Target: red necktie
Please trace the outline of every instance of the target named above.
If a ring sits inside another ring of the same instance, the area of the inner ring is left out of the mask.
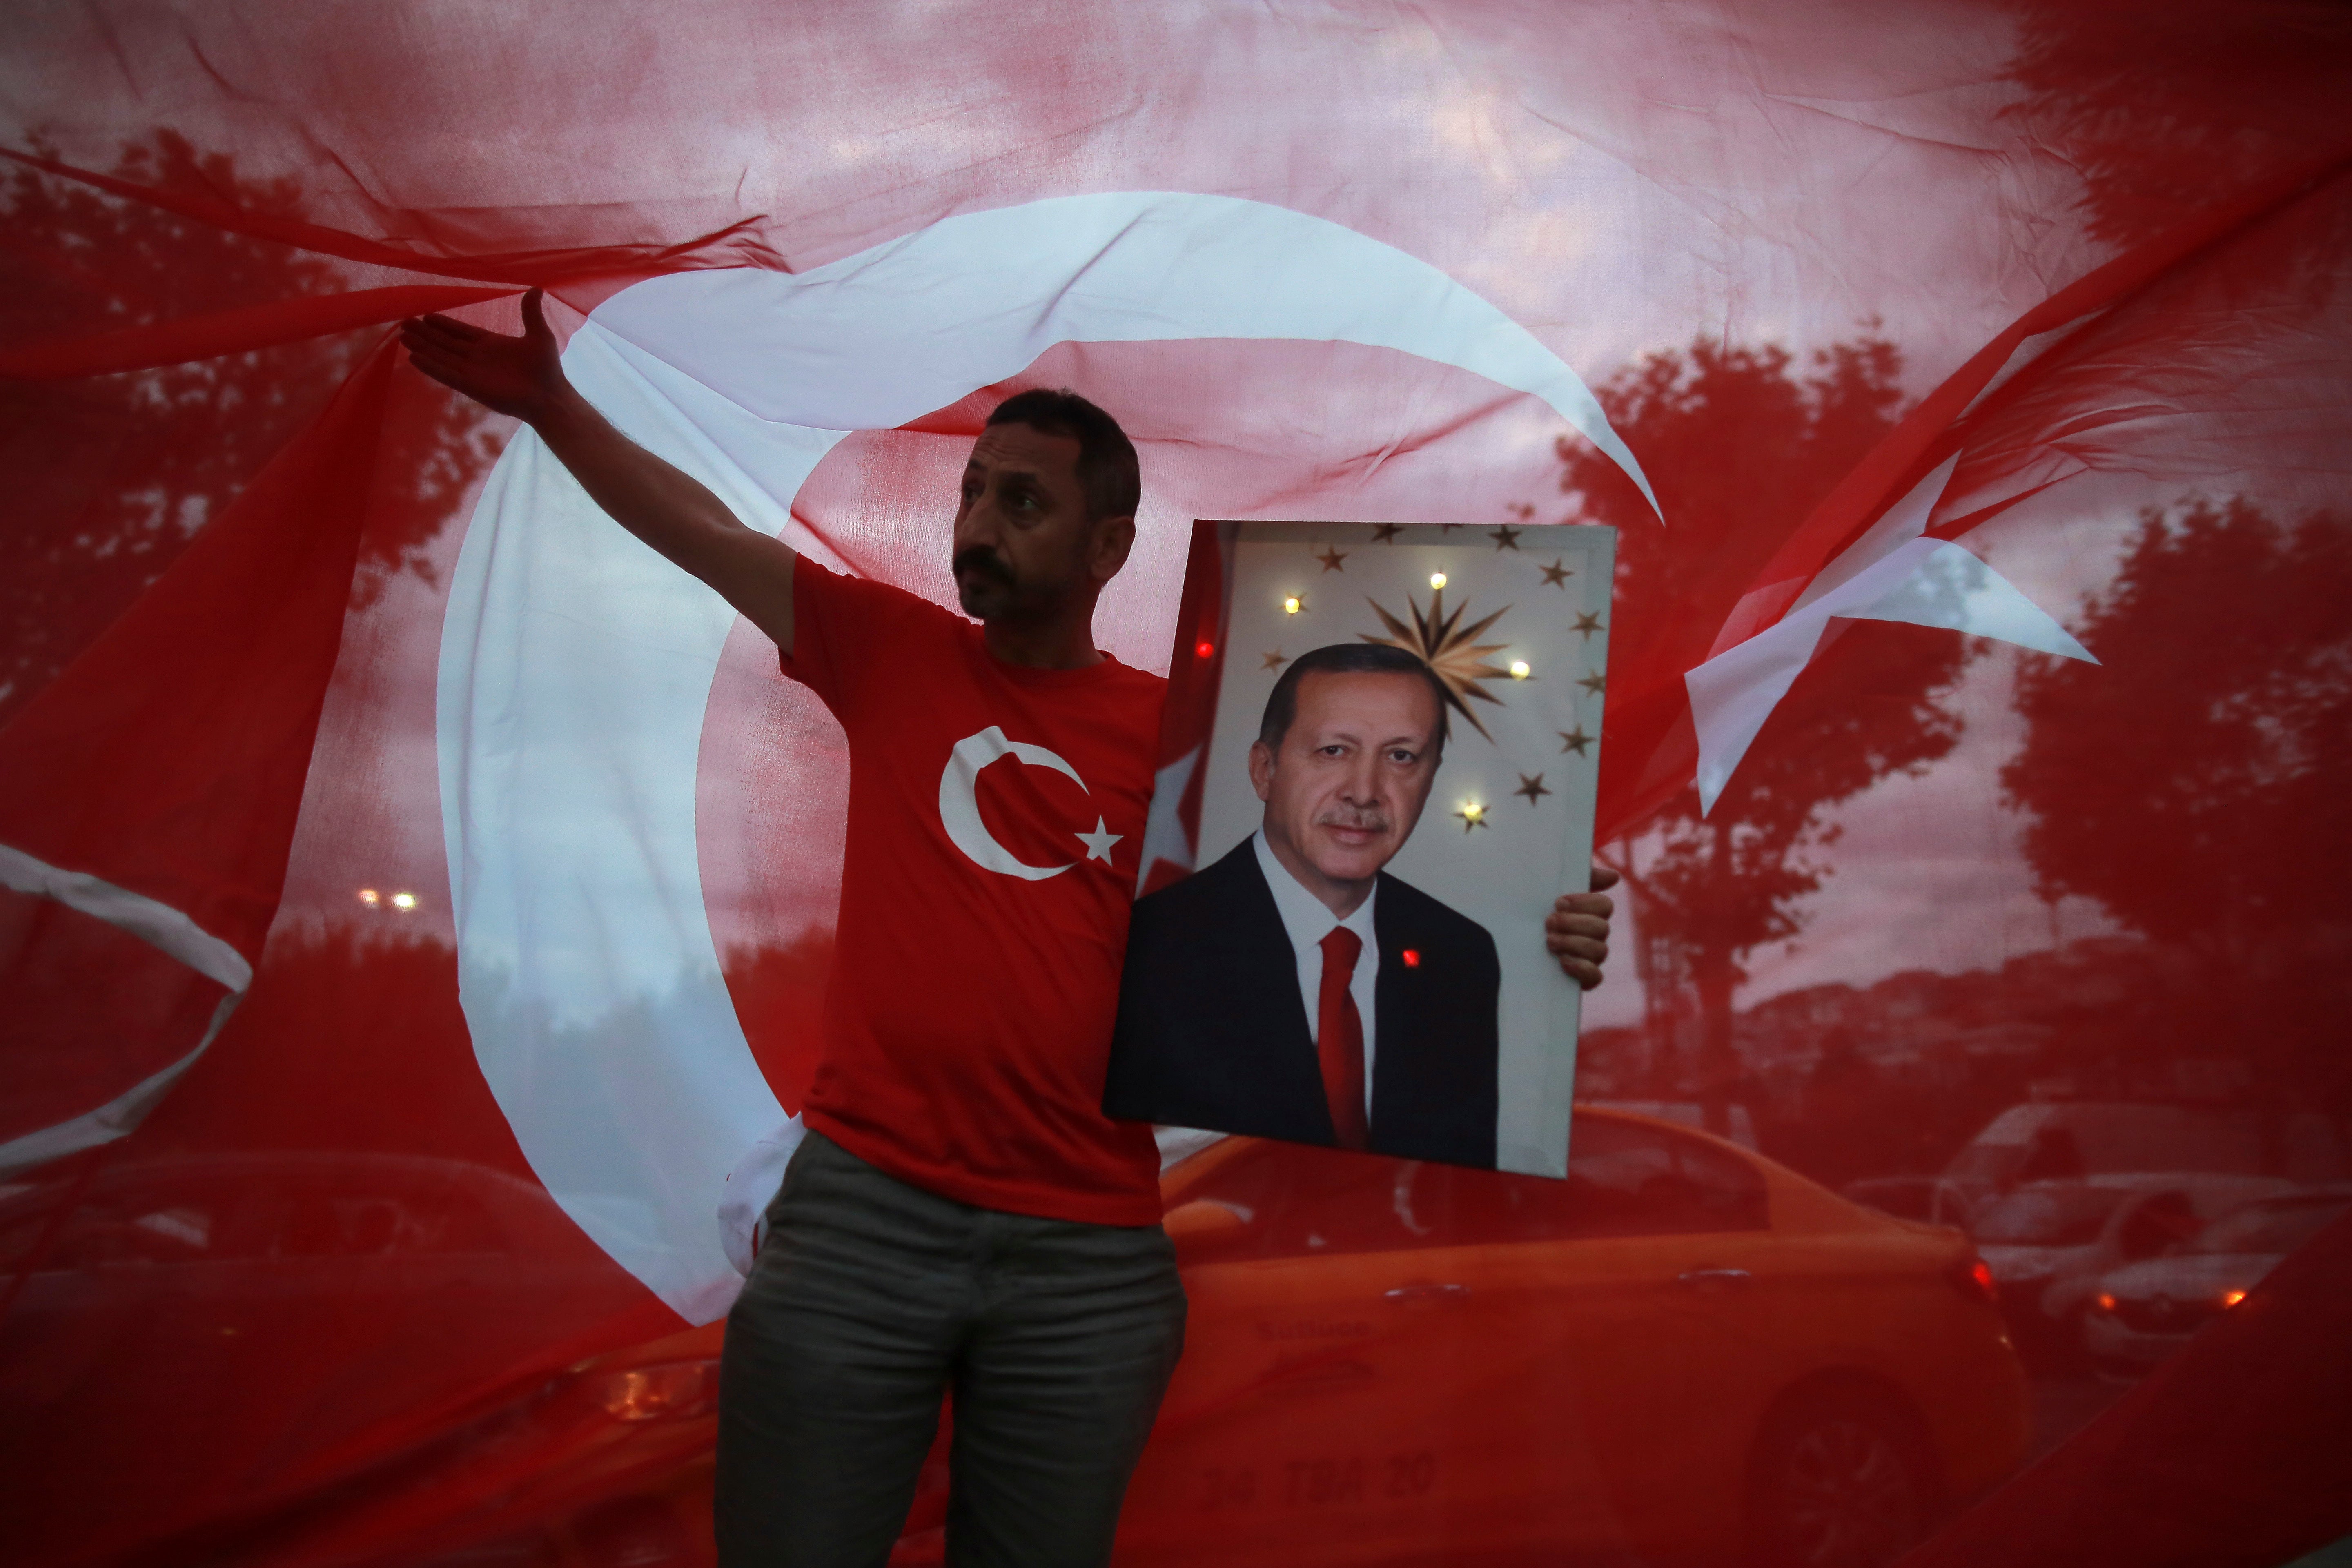
[[[1361,1023],[1349,986],[1362,944],[1360,936],[1344,927],[1337,927],[1320,941],[1324,962],[1318,994],[1318,1053],[1328,1109],[1339,1147],[1360,1150],[1367,1147],[1365,1078]]]

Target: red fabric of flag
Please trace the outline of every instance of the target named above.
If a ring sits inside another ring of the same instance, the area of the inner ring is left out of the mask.
[[[1794,1172],[1761,1238],[1598,1240],[1511,1197],[1369,1159],[1220,1196],[1298,1234],[1227,1275],[1199,1240],[1188,1363],[1129,1510],[1136,1560],[1747,1551],[1766,1460],[1827,1410],[1960,1500],[2025,1458],[2020,1431],[1969,1415],[1956,1319],[1878,1344],[1884,1306],[1990,1313],[1955,1280],[1960,1238],[1865,1214],[1908,1181],[1974,1225],[2015,1194],[2179,1190],[2197,1226],[2352,1177],[2342,1066],[2347,624],[2352,38],[2328,5],[1673,5],[776,7],[737,0],[672,15],[249,4],[186,14],[142,3],[45,9],[6,21],[0,168],[0,1530],[25,1563],[702,1560],[715,1328],[729,1286],[694,1146],[799,1104],[829,964],[848,774],[841,733],[765,646],[569,513],[529,439],[418,378],[386,342],[388,322],[430,309],[511,331],[520,288],[546,287],[572,360],[813,559],[950,602],[944,509],[980,421],[1006,391],[1069,384],[1112,409],[1143,454],[1139,546],[1097,619],[1107,650],[1169,675],[1180,715],[1259,649],[1225,647],[1200,518],[1445,521],[1496,552],[1580,521],[1622,531],[1606,693],[1555,757],[1449,759],[1531,776],[1599,751],[1601,858],[1627,872],[1609,984],[1589,999],[1579,1095],[1731,1135]],[[2063,1466],[2063,1421],[2105,1398],[2085,1361],[2100,1283],[2000,1283],[2055,1458],[2034,1487],[2097,1501],[2113,1477]],[[1177,728],[1141,867],[1146,885],[1191,863],[1199,817]],[[684,273],[753,280],[767,314],[660,317]],[[1812,1251],[1914,1250],[1851,1289]],[[1512,1362],[1537,1326],[1567,1322],[1595,1353]],[[1610,1317],[1641,1247],[1660,1310]],[[533,883],[491,864],[522,838],[556,846]],[[530,666],[534,651],[580,646],[615,679]],[[772,376],[712,367],[773,330]],[[695,1042],[725,1036],[736,1076],[695,1077]],[[535,725],[552,689],[573,713],[556,752]],[[622,906],[615,866],[662,892]]]

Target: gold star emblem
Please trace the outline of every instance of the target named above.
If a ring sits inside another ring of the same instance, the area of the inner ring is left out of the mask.
[[[1401,531],[1402,525],[1391,523],[1375,524],[1375,531],[1372,542],[1391,544],[1395,542],[1396,537]]]
[[[1562,754],[1572,752],[1580,756],[1585,756],[1591,739],[1582,731],[1580,726],[1573,731],[1558,732],[1563,742]]]
[[[1344,570],[1341,564],[1345,558],[1345,552],[1337,552],[1336,547],[1327,546],[1326,550],[1315,557],[1322,563],[1324,571],[1328,572]]]
[[[1605,677],[1601,671],[1595,671],[1575,683],[1594,695],[1600,695],[1605,688]]]
[[[1488,536],[1496,541],[1497,552],[1507,548],[1515,551],[1519,548],[1517,542],[1521,531],[1504,524],[1489,531]]]
[[[1476,828],[1487,826],[1486,809],[1483,805],[1475,802],[1466,804],[1452,815],[1464,821],[1465,834]]]
[[[1542,774],[1531,776],[1519,774],[1520,784],[1513,794],[1526,797],[1531,805],[1535,805],[1538,797],[1553,793],[1542,784]]]
[[[1502,617],[1508,606],[1465,628],[1460,626],[1467,606],[1447,615],[1443,607],[1443,588],[1433,590],[1431,608],[1425,616],[1409,594],[1407,602],[1412,623],[1409,626],[1377,604],[1369,601],[1391,635],[1385,638],[1360,633],[1366,642],[1401,648],[1420,658],[1436,676],[1451,707],[1490,742],[1494,739],[1466,703],[1467,697],[1499,705],[1501,700],[1482,688],[1480,681],[1510,679],[1509,670],[1487,662],[1485,656],[1507,647],[1509,644],[1475,645],[1475,637]]]
[[[1287,660],[1277,649],[1262,654],[1264,670],[1274,670]]]
[[[1580,634],[1588,640],[1592,634],[1602,629],[1600,616],[1593,614],[1580,614],[1577,616],[1573,628]]]
[[[1566,569],[1560,560],[1557,559],[1552,564],[1541,569],[1543,580],[1546,585],[1558,587],[1565,591],[1568,578],[1573,574],[1572,569]]]

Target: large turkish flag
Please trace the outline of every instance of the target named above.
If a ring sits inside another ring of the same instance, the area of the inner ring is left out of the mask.
[[[1680,5],[701,7],[635,15],[560,4],[520,14],[250,3],[195,15],[135,3],[10,18],[0,364],[9,483],[0,726],[0,1522],[20,1561],[193,1560],[216,1537],[303,1561],[320,1521],[402,1494],[441,1441],[585,1356],[714,1319],[735,1288],[714,1217],[727,1169],[799,1100],[829,956],[847,770],[839,730],[720,603],[601,519],[529,435],[454,402],[402,363],[385,324],[432,309],[511,331],[520,288],[549,289],[573,378],[627,429],[817,560],[950,602],[945,521],[968,440],[1007,390],[1067,384],[1108,406],[1139,442],[1146,489],[1137,555],[1104,598],[1097,639],[1129,664],[1166,670],[1196,516],[1621,527],[1598,839],[1634,875],[1627,936],[1592,1017],[1657,1058],[1608,1079],[1624,1098],[1766,1102],[1769,1065],[1738,1007],[1916,970],[1999,977],[2021,956],[2188,942],[2226,997],[2177,1017],[2260,1023],[2256,1045],[2168,1044],[2163,1069],[2245,1107],[2352,1103],[2322,1047],[2343,986],[2326,973],[2346,815],[2315,784],[2343,754],[2343,525],[2352,389],[2347,38],[2326,6],[2231,19],[2185,6]],[[1925,1101],[1868,1099],[1846,1121],[1791,1099],[1782,1156],[1830,1179],[1934,1166],[1966,1137],[1897,1152],[1878,1132]],[[2152,1093],[2126,1057],[2031,1045],[2040,1075]],[[397,1550],[417,1520],[396,1511],[335,1551]],[[1992,1026],[1953,1002],[1930,1043]],[[2177,664],[2158,625],[2178,613],[2200,640]]]

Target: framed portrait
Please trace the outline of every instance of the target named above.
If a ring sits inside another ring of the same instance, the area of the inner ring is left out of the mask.
[[[1615,536],[1607,527],[1201,521],[1194,528],[1105,1100],[1112,1116],[1558,1177],[1565,1173],[1581,994],[1544,947],[1543,922],[1558,895],[1589,887]]]

